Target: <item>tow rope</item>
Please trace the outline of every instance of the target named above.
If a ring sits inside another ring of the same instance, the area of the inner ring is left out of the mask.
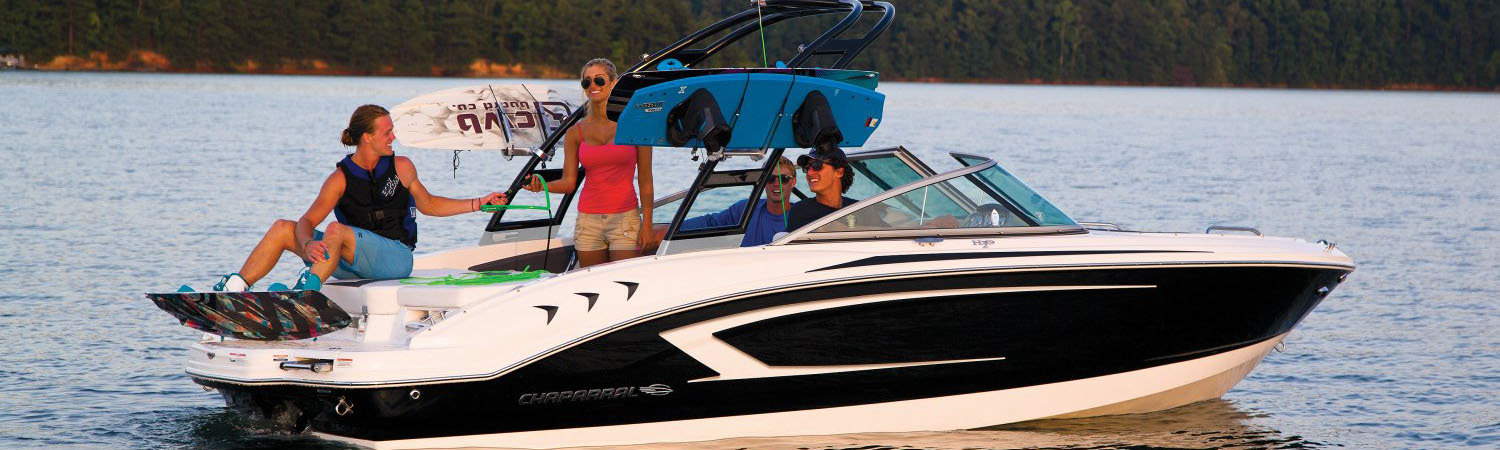
[[[465,273],[438,277],[412,277],[399,280],[402,285],[436,285],[465,286],[498,284],[539,278],[546,271],[542,270],[525,270],[521,271],[486,271]],[[530,269],[529,265],[524,269]]]
[[[543,210],[547,211],[548,219],[552,219],[552,205],[550,201],[550,195],[545,178],[538,175],[534,175],[541,181],[541,191],[546,201],[546,206],[530,205],[482,205],[480,210],[484,212],[496,212],[505,209],[526,209]]]
[[[761,9],[767,3],[763,0],[755,0],[757,12],[757,21],[762,50],[763,62],[763,67],[769,67],[764,30],[763,15]]]

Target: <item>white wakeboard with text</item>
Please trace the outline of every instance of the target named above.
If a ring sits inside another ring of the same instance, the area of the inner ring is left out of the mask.
[[[564,119],[582,105],[583,96],[580,90],[529,84],[494,84],[446,89],[417,97],[396,106],[391,110],[396,137],[405,147],[451,150],[482,150],[535,149],[541,145],[547,136],[557,132]]]

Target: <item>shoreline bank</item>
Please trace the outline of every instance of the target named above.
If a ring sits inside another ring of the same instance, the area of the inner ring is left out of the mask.
[[[191,67],[174,67],[163,55],[149,51],[137,50],[130,52],[123,61],[112,60],[102,52],[92,52],[86,56],[68,55],[58,56],[49,61],[18,69],[48,72],[123,72],[146,73],[289,75],[460,78],[504,78],[571,79],[573,74],[549,66],[494,62],[479,57],[461,70],[433,65],[425,72],[386,66],[373,70],[360,70],[337,67],[319,59],[297,60],[285,59],[276,64],[267,64],[247,59],[224,68],[203,61]],[[976,79],[929,77],[883,77],[884,82],[939,83],[1011,85],[1228,88],[1233,89],[1292,89],[1325,90],[1470,92],[1500,92],[1500,85],[1490,88],[1458,86],[1447,86],[1419,83],[1394,83],[1381,86],[1350,86],[1334,83],[1312,83],[1294,86],[1288,83],[1168,83],[1109,80],[1066,80],[981,78]]]

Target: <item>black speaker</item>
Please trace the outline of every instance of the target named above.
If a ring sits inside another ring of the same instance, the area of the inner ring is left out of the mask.
[[[795,141],[799,147],[821,149],[837,147],[843,139],[842,134],[838,127],[826,97],[819,91],[812,91],[805,98],[794,114],[792,120]]]
[[[722,150],[732,136],[732,131],[725,120],[716,99],[705,89],[697,89],[687,99],[671,109],[668,113],[666,125],[666,139],[673,147],[681,147],[694,138],[698,138],[709,152],[716,152]]]

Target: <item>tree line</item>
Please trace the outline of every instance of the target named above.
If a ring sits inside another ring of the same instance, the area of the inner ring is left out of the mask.
[[[898,11],[896,23],[857,60],[854,66],[882,71],[883,78],[1021,82],[1303,86],[1374,88],[1401,86],[1477,89],[1500,88],[1500,1],[1482,0],[895,0]],[[103,54],[117,61],[140,49],[165,56],[174,71],[257,71],[256,67],[321,64],[340,72],[427,75],[470,75],[476,59],[526,67],[519,75],[564,76],[592,57],[610,57],[623,67],[685,34],[753,5],[747,0],[439,0],[0,0],[0,45],[20,50],[33,64],[64,55]],[[764,58],[758,36],[751,36],[715,59],[719,65],[754,65],[785,58],[835,18],[823,17],[766,29]]]

